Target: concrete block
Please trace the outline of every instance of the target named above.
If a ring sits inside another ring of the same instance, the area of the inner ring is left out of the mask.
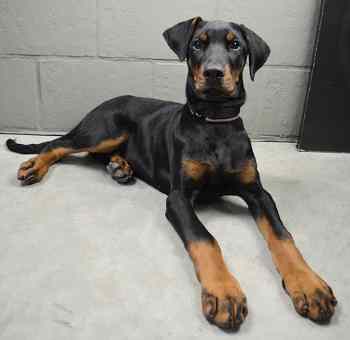
[[[185,83],[187,75],[187,65],[184,63],[157,62],[153,64],[153,94],[155,98],[161,98],[159,99],[174,101],[184,103],[186,102],[185,89]]]
[[[38,86],[37,81],[36,66],[34,62],[21,59],[15,59],[11,60],[5,59],[0,59],[0,130],[31,129],[33,130],[37,128],[37,121],[39,116],[38,105]]]
[[[267,2],[254,0],[222,0],[218,2],[218,17],[223,20],[227,20],[242,23],[255,31],[265,39],[270,45],[272,53],[268,63],[274,65],[286,65],[301,66],[310,65],[311,61],[320,7],[320,0],[310,0],[302,1],[286,0],[282,1],[278,0],[271,0]]]
[[[247,93],[247,100],[246,104],[242,109],[242,116],[244,120],[246,128],[251,135],[256,137],[267,136],[275,136],[284,137],[297,136],[303,109],[309,75],[309,71],[305,69],[288,68],[278,67],[264,67],[256,76],[256,82],[250,82],[247,68],[245,74],[245,81]]]
[[[162,32],[173,25],[181,21],[197,16],[202,16],[208,19],[214,19],[217,4],[216,1],[208,0],[195,0],[191,1],[181,0],[171,2],[160,0],[139,1],[137,5],[131,6],[130,1],[126,0],[99,0],[99,53],[103,56],[133,57],[177,59],[176,55],[169,49],[162,36]]]
[[[71,60],[64,61],[48,61],[40,63],[43,105],[43,115],[41,121],[41,126],[43,130],[56,131],[69,130],[75,126],[86,113],[104,101],[120,95],[130,94],[142,96],[152,96],[152,63],[144,62],[91,61]]]
[[[0,5],[0,53],[38,54],[45,55],[96,55],[96,0],[38,0],[34,1],[12,0],[1,0]]]

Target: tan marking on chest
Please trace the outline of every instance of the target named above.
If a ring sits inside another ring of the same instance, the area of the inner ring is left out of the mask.
[[[257,173],[256,164],[253,160],[249,160],[245,162],[243,167],[239,174],[239,179],[241,183],[246,184],[254,183],[255,182],[257,178]]]
[[[226,175],[233,176],[238,179],[240,183],[244,184],[248,184],[253,183],[255,182],[257,178],[257,174],[256,163],[252,160],[246,160],[241,167],[239,167],[232,169],[225,170]]]
[[[199,181],[205,178],[209,173],[213,171],[213,167],[210,164],[195,160],[184,160],[182,163],[182,168],[185,175],[191,178],[195,181]]]

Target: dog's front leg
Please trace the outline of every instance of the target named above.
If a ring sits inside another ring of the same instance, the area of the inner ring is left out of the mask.
[[[334,313],[335,307],[337,302],[331,289],[324,280],[319,277],[309,266],[297,248],[292,237],[283,224],[280,218],[275,204],[271,196],[262,186],[258,178],[254,183],[247,184],[241,195],[246,201],[253,216],[261,232],[267,243],[271,253],[273,261],[282,278],[283,287],[291,298],[298,313],[318,323],[325,323],[329,321]]]
[[[222,328],[230,330],[237,330],[246,317],[247,313],[246,298],[238,282],[229,271],[224,261],[221,250],[216,240],[207,230],[195,214],[190,198],[180,191],[172,191],[167,199],[167,204],[166,215],[183,242],[193,262],[198,279],[202,287],[202,306],[205,317],[211,322]]]

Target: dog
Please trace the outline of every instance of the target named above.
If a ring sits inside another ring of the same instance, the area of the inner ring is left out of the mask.
[[[208,321],[225,330],[237,331],[247,316],[247,299],[237,280],[229,271],[224,261],[219,245],[198,218],[194,210],[194,203],[202,199],[213,199],[225,195],[237,195],[245,201],[269,247],[273,261],[282,279],[283,288],[290,297],[297,313],[318,323],[328,323],[334,313],[337,301],[329,285],[311,269],[296,246],[292,237],[282,222],[273,199],[262,185],[251,143],[239,114],[246,97],[242,72],[248,60],[251,80],[268,59],[271,50],[262,38],[244,25],[220,21],[206,21],[196,17],[176,24],[163,33],[166,42],[181,61],[187,61],[188,71],[186,86],[186,105],[167,101],[129,96],[122,96],[106,101],[89,113],[75,128],[65,135],[49,142],[27,145],[17,143],[10,138],[7,142],[8,149],[18,153],[39,155],[21,164],[18,173],[18,180],[24,185],[36,183],[43,178],[52,164],[73,153],[86,152],[103,159],[112,178],[122,184],[130,183],[136,176],[167,195],[166,216],[183,242],[192,261],[202,289],[201,293],[202,311]]]

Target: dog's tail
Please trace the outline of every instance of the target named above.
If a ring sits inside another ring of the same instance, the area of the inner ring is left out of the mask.
[[[13,139],[8,139],[6,142],[7,147],[10,151],[22,154],[39,154],[48,144],[52,142],[52,141],[45,142],[37,144],[22,144],[18,143]]]

